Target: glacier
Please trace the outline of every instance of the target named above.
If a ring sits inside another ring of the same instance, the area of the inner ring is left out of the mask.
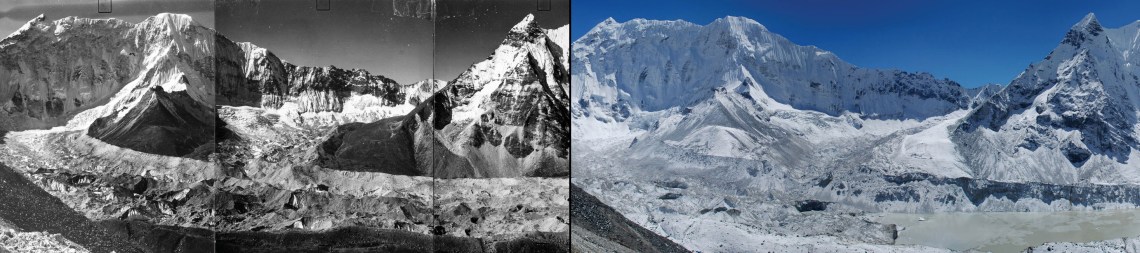
[[[923,73],[857,67],[820,48],[797,45],[748,18],[729,16],[702,26],[688,22],[635,19],[624,22],[607,19],[573,42],[571,56],[572,182],[641,226],[695,251],[745,251],[760,248],[800,251],[844,251],[856,246],[884,252],[917,250],[893,246],[895,229],[871,220],[867,214],[885,212],[1067,211],[1133,208],[1140,204],[1138,154],[1137,93],[1135,53],[1140,22],[1110,29],[1102,27],[1092,14],[1073,26],[1055,50],[1007,84],[990,84],[969,90],[950,80]]]

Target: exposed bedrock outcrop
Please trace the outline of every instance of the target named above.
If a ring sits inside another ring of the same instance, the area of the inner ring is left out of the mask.
[[[353,96],[376,97],[375,101],[367,101],[368,106],[390,107],[407,103],[414,104],[421,100],[416,94],[420,93],[421,86],[439,84],[435,82],[419,82],[411,84],[399,84],[395,81],[384,76],[372,74],[362,69],[342,69],[334,66],[320,67],[299,66],[285,62],[268,50],[246,42],[235,43],[219,35],[217,64],[219,76],[219,84],[217,88],[219,105],[240,106],[250,106],[277,109],[289,102],[295,103],[297,112],[342,112],[348,99]],[[429,91],[437,88],[425,87]]]

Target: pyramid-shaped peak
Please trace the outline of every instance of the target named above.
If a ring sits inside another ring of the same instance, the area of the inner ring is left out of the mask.
[[[609,17],[607,18],[600,23],[603,24],[608,24],[606,25],[612,24],[616,24],[617,22],[613,17]]]
[[[1096,17],[1094,13],[1089,13],[1080,21],[1072,27],[1072,30],[1076,30],[1094,33],[1093,35],[1095,35],[1101,31],[1104,31]]]
[[[1092,40],[1100,36],[1105,31],[1099,23],[1093,13],[1089,13],[1079,22],[1074,25],[1067,33],[1062,43],[1077,47],[1081,45],[1086,41]]]
[[[538,26],[535,23],[533,14],[527,14],[521,21],[514,26],[512,27],[511,31],[513,32],[526,33],[530,27],[534,26]]]
[[[506,44],[516,44],[523,41],[531,41],[546,34],[544,31],[537,23],[534,19],[534,14],[528,14],[518,23],[511,29],[503,43]]]
[[[1096,23],[1097,21],[1095,14],[1096,13],[1091,13],[1086,14],[1078,24],[1078,26],[1086,25],[1092,23]]]

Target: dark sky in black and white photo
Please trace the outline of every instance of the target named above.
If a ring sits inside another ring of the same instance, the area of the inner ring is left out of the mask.
[[[191,16],[193,20],[207,27],[214,28],[214,0],[111,0],[111,13],[98,13],[98,0],[0,0],[0,36],[6,36],[18,29],[30,20],[41,14],[45,15],[48,20],[56,20],[71,16],[90,18],[117,18],[133,23],[139,22],[148,17],[165,12],[187,14]]]
[[[550,0],[551,11],[539,11],[537,0],[436,0],[437,19],[432,21],[430,0],[330,0],[329,11],[318,11],[313,0],[113,0],[112,13],[98,13],[97,0],[0,0],[0,34],[9,34],[42,12],[50,21],[69,16],[96,18],[118,18],[134,23],[162,12],[189,14],[196,22],[214,29],[235,42],[251,42],[272,52],[284,61],[305,66],[336,66],[342,68],[358,68],[391,78],[401,83],[410,83],[430,78],[450,81],[473,64],[490,56],[505,37],[510,28],[529,14],[534,14],[537,22],[544,28],[553,29],[569,24],[570,0]]]
[[[550,0],[551,6],[550,11],[538,11],[538,0],[438,0],[437,7],[439,19],[436,26],[436,52],[435,71],[437,79],[451,81],[472,64],[487,58],[504,39],[511,27],[518,23],[528,14],[534,14],[539,26],[548,29],[555,29],[570,23],[570,0]]]
[[[410,83],[430,78],[432,71],[432,34],[433,24],[430,19],[395,14],[392,0],[331,0],[329,11],[318,11],[314,0],[218,0],[216,11],[217,31],[235,42],[251,42],[272,52],[284,61],[303,66],[335,66],[348,69],[357,68],[388,77],[402,83]]]

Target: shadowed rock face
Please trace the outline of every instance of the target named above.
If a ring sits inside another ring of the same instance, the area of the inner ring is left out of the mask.
[[[380,172],[399,175],[444,177],[448,178],[469,177],[476,177],[474,170],[467,161],[445,149],[433,136],[423,136],[431,134],[438,130],[430,127],[435,124],[430,122],[426,123],[416,119],[439,119],[448,117],[451,113],[441,107],[434,106],[439,99],[433,96],[416,108],[410,115],[390,118],[367,124],[353,123],[340,126],[334,132],[321,146],[317,163],[323,166],[342,170]]]
[[[169,156],[188,157],[204,160],[207,154],[212,153],[215,114],[211,107],[196,102],[184,92],[164,92],[161,87],[156,87],[139,101],[138,106],[129,109],[123,118],[116,120],[114,114],[95,120],[89,129],[87,134],[110,144],[142,152]]]
[[[580,241],[584,244],[605,245],[615,243],[632,252],[690,252],[672,241],[637,225],[623,216],[612,208],[606,205],[574,184],[571,184],[570,202],[571,206],[571,219],[573,223],[572,236],[574,251],[589,251],[589,249],[576,248]]]
[[[319,148],[318,164],[325,167],[336,168],[343,170],[360,171],[375,171],[398,175],[423,176],[424,172],[417,169],[413,140],[414,125],[409,125],[405,117],[394,117],[367,124],[361,123],[353,123],[339,126],[329,138]]]

